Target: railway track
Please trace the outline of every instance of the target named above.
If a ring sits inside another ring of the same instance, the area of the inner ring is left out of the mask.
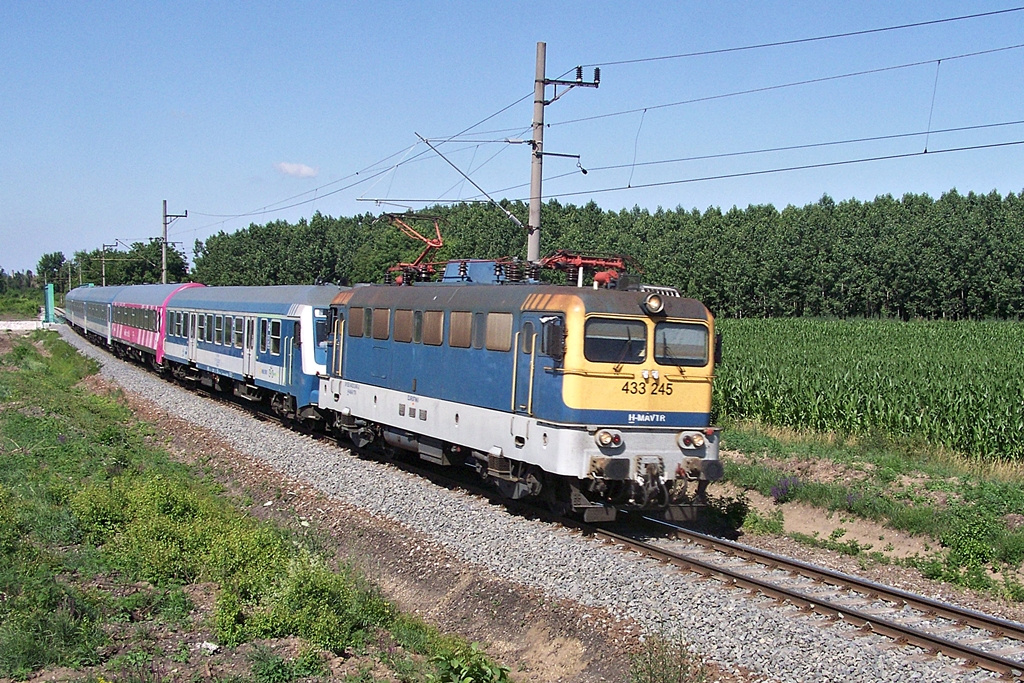
[[[684,549],[670,549],[598,526],[577,525],[583,532],[606,541],[703,575],[718,578],[728,585],[737,586],[794,606],[852,624],[867,632],[887,636],[902,644],[914,645],[934,654],[939,653],[962,660],[967,665],[980,667],[998,673],[1011,680],[1024,680],[1024,625],[849,575],[655,520],[644,520],[658,525],[686,544]]]

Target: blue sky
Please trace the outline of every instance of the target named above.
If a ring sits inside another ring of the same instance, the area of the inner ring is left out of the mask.
[[[385,2],[59,2],[6,0],[0,6],[0,266],[8,271],[33,269],[44,252],[90,250],[119,239],[130,242],[160,235],[162,199],[173,213],[190,212],[170,228],[190,256],[194,239],[270,220],[420,208],[426,201],[476,198],[479,194],[415,135],[443,140],[522,100],[439,150],[497,198],[528,198],[529,147],[499,142],[508,137],[529,138],[536,42],[547,42],[547,76],[555,78],[579,64],[603,64],[600,89],[574,89],[546,109],[545,151],[581,155],[585,176],[571,159],[546,157],[544,194],[580,205],[592,199],[605,209],[807,204],[821,197],[871,199],[880,194],[1024,191],[1024,144],[944,153],[945,149],[1024,141],[1024,124],[947,132],[941,130],[1024,121],[1024,48],[961,56],[1024,43],[1024,12],[785,46],[628,64],[614,62],[805,38],[1016,8],[1024,2]],[[661,164],[649,162],[927,132],[928,155],[783,172],[760,171],[922,152],[925,135]],[[662,105],[920,62],[917,66],[666,107]]]

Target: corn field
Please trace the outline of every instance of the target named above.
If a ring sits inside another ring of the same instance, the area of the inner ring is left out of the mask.
[[[861,435],[881,433],[893,437],[922,439],[976,458],[992,460],[1024,460],[1024,324],[1009,322],[909,322],[866,320],[762,319],[719,319],[717,328],[723,333],[724,357],[715,382],[714,406],[718,418],[750,418],[778,426]]]

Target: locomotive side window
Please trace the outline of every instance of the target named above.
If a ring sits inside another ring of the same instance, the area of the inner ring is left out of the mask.
[[[349,312],[348,332],[350,337],[362,337],[364,328],[364,308],[352,307]]]
[[[504,351],[509,351],[511,348],[513,317],[511,313],[489,313],[487,317],[485,343],[487,350]]]
[[[542,328],[541,353],[560,361],[564,358],[565,352],[565,343],[564,320],[559,316],[553,316],[546,318],[542,318]]]
[[[413,337],[413,310],[398,309],[395,311],[394,330],[394,340],[397,342],[411,342]]]
[[[368,307],[364,309],[364,316],[363,337],[371,337],[373,330],[373,309]]]
[[[482,349],[485,343],[486,327],[486,314],[477,312],[473,315],[472,335],[473,340],[472,344],[474,349]]]
[[[637,364],[644,361],[646,354],[646,342],[647,328],[645,322],[602,318],[591,318],[585,323],[584,340],[584,354],[588,361],[599,362]]]
[[[703,325],[661,322],[655,326],[655,333],[654,356],[657,363],[665,365],[704,366],[708,359],[708,330]]]
[[[413,322],[412,341],[415,343],[422,343],[423,319],[423,311],[415,311],[413,315]]]
[[[464,348],[469,348],[472,340],[472,312],[454,311],[450,315],[449,344],[451,347]]]
[[[389,339],[390,333],[390,309],[384,308],[382,309],[374,309],[373,320],[373,339],[384,340]]]
[[[521,352],[527,354],[532,353],[534,333],[535,334],[533,322],[525,322],[522,327],[521,342]]]
[[[443,333],[444,311],[423,311],[422,336],[422,340],[424,344],[438,346],[442,344],[443,340]]]
[[[281,351],[281,320],[272,320],[270,324],[270,351],[272,355],[280,355]]]

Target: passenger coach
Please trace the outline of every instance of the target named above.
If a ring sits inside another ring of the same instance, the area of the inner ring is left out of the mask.
[[[296,419],[320,419],[317,407],[318,375],[326,373],[327,312],[331,302],[342,290],[338,286],[198,287],[179,292],[169,304],[164,356],[173,375],[181,380],[189,380],[251,400],[266,400],[280,416]]]

